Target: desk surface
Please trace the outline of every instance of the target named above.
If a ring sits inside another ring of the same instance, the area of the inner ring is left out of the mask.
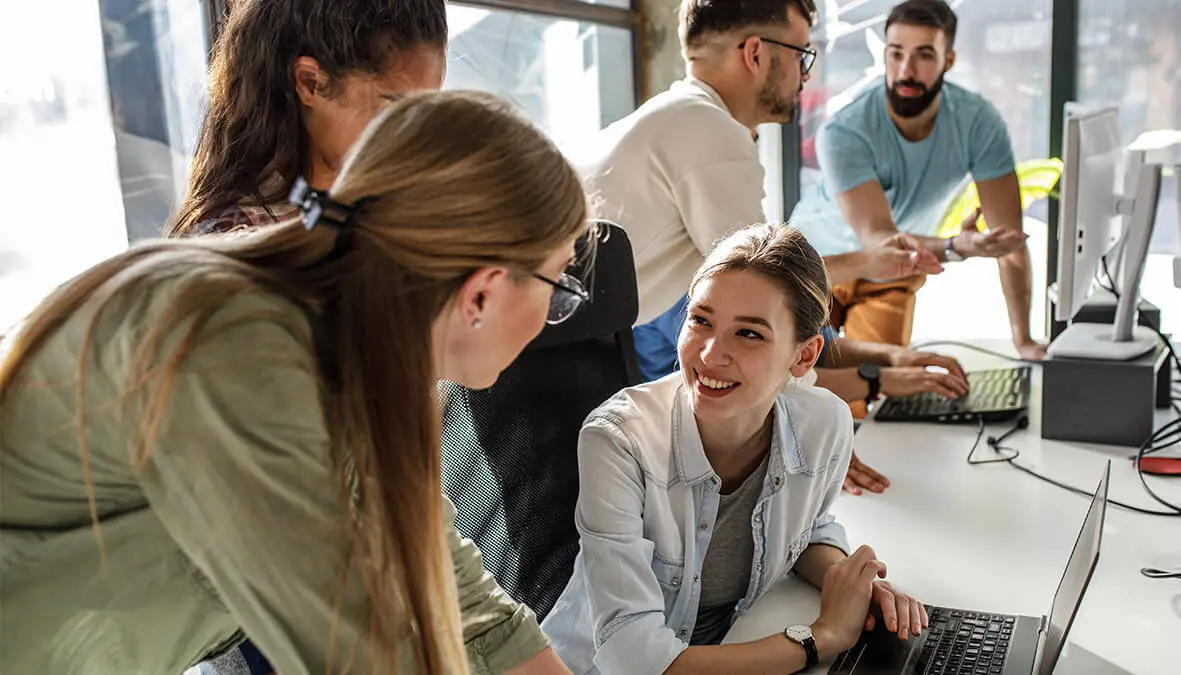
[[[854,437],[858,456],[892,480],[884,494],[843,495],[833,510],[855,546],[868,542],[888,567],[888,580],[927,603],[976,610],[1037,616],[1046,614],[1086,513],[1089,500],[1042,482],[1005,464],[969,466],[965,461],[978,427],[926,424],[866,422]],[[1109,504],[1099,563],[1069,638],[1071,644],[1059,664],[1059,673],[1178,674],[1178,642],[1181,638],[1181,581],[1148,579],[1138,572],[1144,566],[1181,567],[1181,519],[1139,515]],[[1149,508],[1155,505],[1140,486],[1126,448],[1042,440],[1040,436],[1040,373],[1035,373],[1029,429],[1009,437],[1005,444],[1022,451],[1017,461],[1065,483],[1093,491],[1107,459],[1113,460],[1109,498]],[[818,614],[819,594],[794,579],[773,590],[734,625],[726,642],[748,641],[777,633],[790,623],[810,623]],[[1147,478],[1161,496],[1181,504],[1181,479]],[[998,366],[998,360],[948,348],[969,370]],[[1012,423],[988,427],[986,437],[1009,429]],[[976,458],[992,453],[982,442]],[[1158,413],[1161,424],[1174,413]]]

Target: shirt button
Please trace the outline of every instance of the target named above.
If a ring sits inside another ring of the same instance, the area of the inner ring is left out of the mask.
[[[774,486],[778,487],[781,483],[782,478],[778,477],[774,477],[773,482]]]
[[[756,569],[761,571],[763,568],[763,563],[760,561],[756,563]]]
[[[700,525],[700,529],[704,530],[708,529],[708,523],[702,522]]]
[[[680,629],[682,630],[678,631],[678,635],[683,637],[683,636],[687,635],[687,630],[685,629]]]
[[[699,581],[699,575],[694,575],[693,581],[696,583]]]
[[[671,582],[673,586],[679,586],[682,580],[678,577],[674,577]]]

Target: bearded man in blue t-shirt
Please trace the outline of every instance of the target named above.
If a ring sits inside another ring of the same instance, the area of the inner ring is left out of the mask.
[[[981,96],[943,79],[955,62],[956,15],[943,0],[910,0],[894,7],[886,22],[885,75],[880,84],[871,85],[827,121],[817,136],[817,154],[823,179],[819,194],[798,204],[791,218],[828,262],[899,236],[936,256],[940,262],[954,262],[973,257],[997,257],[1014,345],[1022,358],[1040,361],[1045,349],[1030,335],[1031,263],[1022,228],[1022,207],[1009,133],[997,109]],[[833,322],[851,339],[904,345],[909,344],[915,293],[926,279],[922,275],[900,279],[862,279],[834,286]],[[962,233],[948,240],[933,237],[951,198],[969,174],[975,182],[989,230],[981,233],[976,226],[978,213],[969,218]]]

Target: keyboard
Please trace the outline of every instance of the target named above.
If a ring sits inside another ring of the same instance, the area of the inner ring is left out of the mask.
[[[968,372],[969,394],[955,399],[948,399],[931,391],[909,396],[888,398],[879,405],[874,419],[880,421],[922,421],[952,423],[975,422],[982,419],[986,422],[995,422],[1013,418],[1029,405],[1031,370],[1029,366]]]
[[[917,659],[903,675],[995,675],[1003,672],[1005,660],[1012,640],[1017,617],[963,611],[937,607],[928,607],[929,623],[925,641]],[[837,656],[829,674],[853,673],[864,657],[867,662],[874,660],[874,656],[865,654],[869,644],[863,639],[851,649]]]

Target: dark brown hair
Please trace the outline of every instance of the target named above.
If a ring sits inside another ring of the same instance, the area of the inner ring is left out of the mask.
[[[151,453],[170,451],[155,445],[158,428],[167,428],[171,384],[189,363],[185,359],[222,328],[214,317],[230,298],[243,294],[275,295],[305,310],[324,334],[317,364],[324,387],[321,398],[342,494],[350,496],[352,552],[323,551],[323,556],[350,553],[353,566],[360,569],[370,601],[374,672],[389,673],[402,639],[424,673],[467,673],[460,616],[442,503],[439,406],[435,396],[433,323],[472,272],[491,265],[532,271],[587,228],[587,200],[578,174],[550,140],[518,111],[492,95],[463,92],[408,93],[378,114],[351,150],[330,193],[337,202],[365,204],[352,229],[351,243],[342,257],[329,256],[336,234],[329,228],[306,229],[298,219],[237,234],[156,241],[120,253],[65,284],[35,310],[15,334],[10,350],[0,358],[0,405],[21,385],[20,372],[64,323],[81,311],[92,317],[77,362],[76,416],[84,475],[88,475],[83,412],[101,405],[83,401],[83,381],[96,325],[129,300],[168,279],[182,279],[165,309],[141,321],[136,351],[129,358],[120,395],[130,403],[125,418],[135,433],[128,441],[136,466],[142,469]],[[267,315],[306,337],[306,321]],[[86,485],[97,529],[93,484]],[[227,364],[242,354],[226,354]]]
[[[948,50],[953,48],[955,40],[958,20],[956,14],[944,0],[908,0],[892,8],[885,25],[886,32],[895,23],[906,25],[930,27],[935,28],[943,32],[946,39],[946,46]]]
[[[788,226],[765,224],[747,227],[736,231],[717,243],[694,276],[689,289],[690,296],[699,282],[724,272],[735,271],[748,271],[760,274],[780,287],[793,314],[797,342],[803,342],[819,334],[828,319],[830,291],[827,271],[822,258],[808,242],[800,230]]]
[[[194,235],[196,224],[239,204],[267,205],[285,199],[296,178],[308,169],[308,147],[292,70],[297,59],[304,55],[315,59],[329,78],[328,92],[345,74],[384,74],[398,54],[421,47],[437,47],[442,55],[447,41],[446,0],[240,0],[232,5],[225,26],[214,45],[209,72],[208,104],[193,159],[186,196],[169,229],[168,236]]]
[[[788,7],[794,5],[811,25],[815,21],[816,11],[814,0],[682,0],[679,10],[679,35],[683,49],[695,47],[709,34],[729,32],[740,28],[787,22],[789,18]]]

